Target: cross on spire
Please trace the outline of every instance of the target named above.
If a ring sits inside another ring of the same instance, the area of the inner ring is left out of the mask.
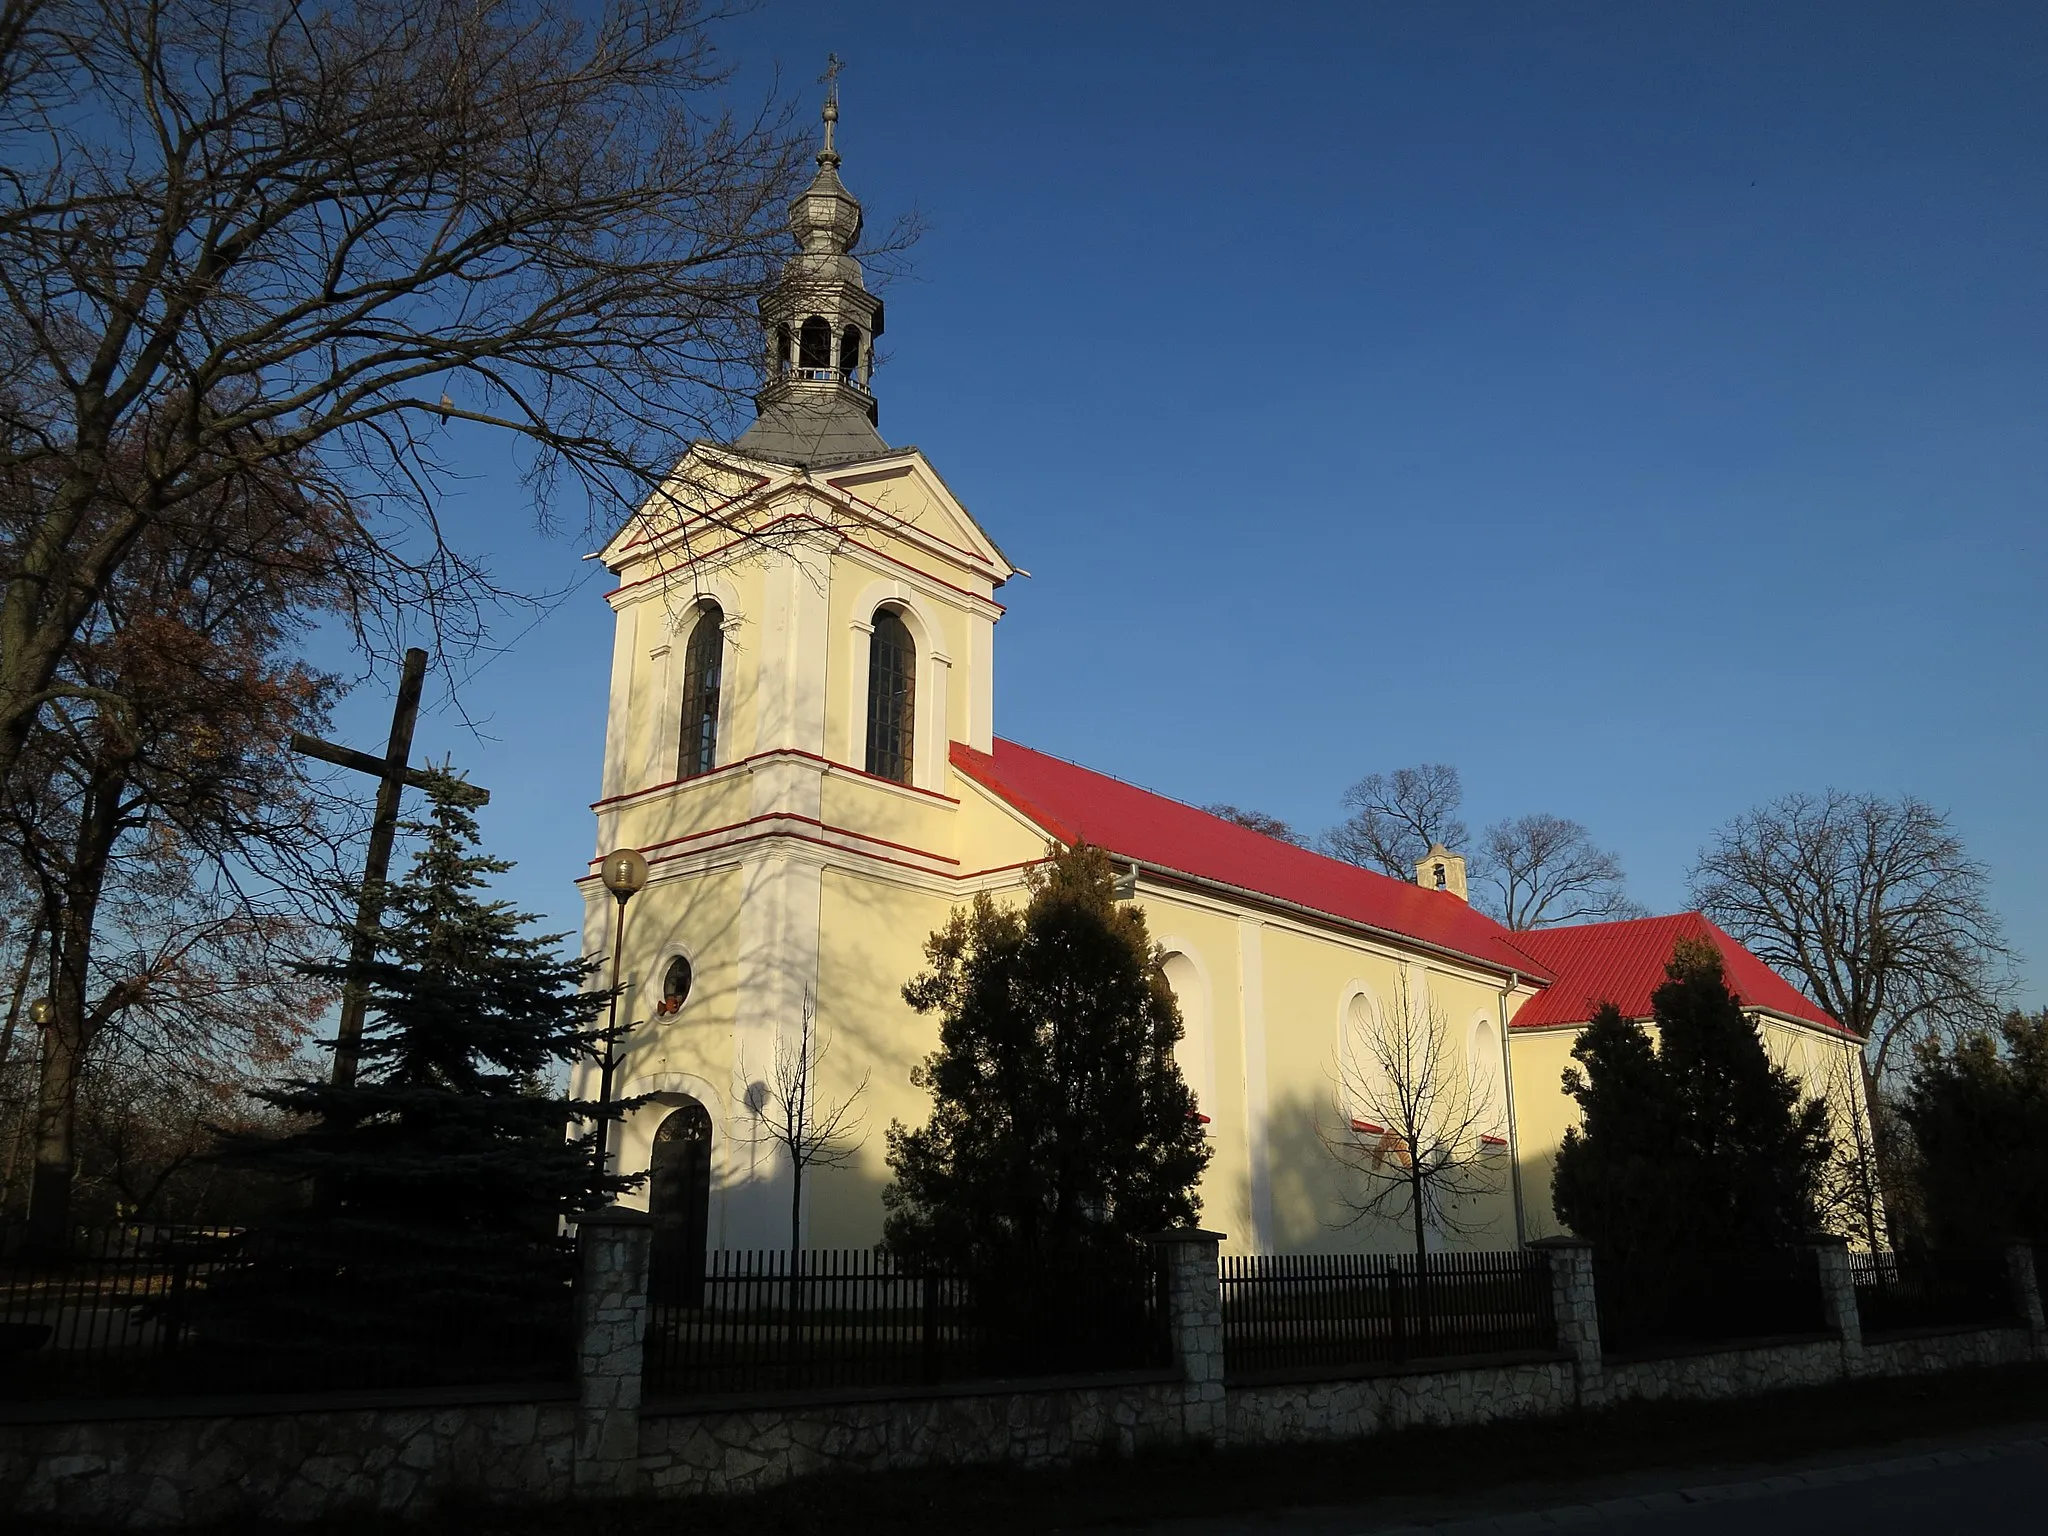
[[[823,144],[817,159],[820,165],[835,167],[841,162],[835,147],[835,126],[839,116],[836,80],[843,64],[836,53],[828,54],[828,64],[819,81],[826,86],[826,94],[822,109],[823,129]]]

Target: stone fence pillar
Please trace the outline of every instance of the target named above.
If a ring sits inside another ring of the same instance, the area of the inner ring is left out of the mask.
[[[2037,1359],[2048,1359],[2048,1319],[2044,1319],[2044,1309],[2038,1281],[2035,1249],[2029,1243],[2011,1243],[2006,1250],[2007,1267],[2015,1310],[2026,1323],[2032,1337],[2033,1351]]]
[[[1228,1425],[1224,1381],[1223,1317],[1219,1275],[1219,1246],[1224,1234],[1191,1228],[1149,1235],[1146,1240],[1156,1246],[1166,1269],[1171,1338],[1176,1361],[1183,1375],[1182,1432],[1185,1443],[1220,1448],[1227,1442]]]
[[[652,1218],[641,1212],[612,1208],[576,1217],[580,1255],[576,1316],[579,1387],[579,1414],[574,1457],[574,1484],[580,1493],[618,1496],[632,1493],[637,1485],[640,1444],[640,1411],[647,1312],[649,1263],[653,1232]]]
[[[1558,1349],[1572,1358],[1579,1405],[1592,1407],[1600,1397],[1603,1361],[1591,1244],[1577,1237],[1562,1236],[1535,1240],[1527,1245],[1547,1255],[1550,1271]]]
[[[1856,1374],[1863,1357],[1863,1335],[1846,1239],[1832,1234],[1817,1234],[1807,1239],[1816,1264],[1826,1326],[1839,1339],[1843,1374],[1848,1377]]]

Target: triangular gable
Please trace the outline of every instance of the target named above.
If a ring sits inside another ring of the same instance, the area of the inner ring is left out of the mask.
[[[694,553],[704,558],[747,536],[740,529],[758,518],[760,508],[777,504],[785,491],[798,488],[814,500],[813,513],[830,519],[834,512],[868,525],[876,534],[897,539],[998,585],[1019,572],[915,447],[839,468],[815,471],[754,460],[721,446],[699,443],[680,461],[664,489],[692,511]],[[647,511],[658,499],[654,496],[615,533],[598,554],[604,564],[615,572],[673,542],[674,527],[655,527]],[[701,528],[703,520],[734,525],[731,530]]]
[[[595,556],[614,573],[633,560],[646,557],[674,525],[653,526],[649,510],[668,495],[695,518],[745,523],[751,507],[781,479],[791,478],[789,470],[745,459],[713,444],[697,443],[680,459],[667,478],[662,491],[654,493],[614,531]]]
[[[822,474],[825,484],[889,529],[936,542],[946,552],[984,568],[998,586],[1018,570],[917,449],[907,448],[898,456]]]

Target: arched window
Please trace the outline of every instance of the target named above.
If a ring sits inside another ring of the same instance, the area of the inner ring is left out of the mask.
[[[861,333],[857,327],[849,326],[843,330],[840,345],[840,365],[843,376],[849,381],[853,381],[861,363]]]
[[[814,315],[803,322],[799,332],[799,368],[829,370],[831,366],[832,335],[829,322]]]
[[[1213,1116],[1214,1087],[1210,1075],[1211,1045],[1207,995],[1201,977],[1189,955],[1177,951],[1167,956],[1162,967],[1163,975],[1179,1006],[1183,1033],[1174,1055],[1184,1080],[1194,1092],[1198,1116],[1207,1124]]]
[[[905,784],[910,783],[914,737],[916,647],[906,626],[895,612],[885,609],[876,612],[870,646],[867,712],[866,771]]]
[[[1473,1118],[1488,1132],[1505,1124],[1505,1108],[1499,1088],[1501,1064],[1498,1031],[1489,1019],[1482,1017],[1474,1021],[1468,1046],[1468,1071],[1471,1089]]]
[[[723,612],[715,602],[703,604],[688,642],[684,670],[679,777],[688,777],[710,771],[716,765],[716,740],[722,676]]]
[[[789,326],[785,323],[776,326],[776,343],[775,358],[780,371],[787,371],[792,364],[794,348],[793,337]]]
[[[654,1223],[653,1287],[663,1302],[686,1307],[702,1307],[707,1238],[711,1163],[712,1119],[702,1104],[690,1098],[666,1117],[655,1132],[649,1174],[649,1213]]]

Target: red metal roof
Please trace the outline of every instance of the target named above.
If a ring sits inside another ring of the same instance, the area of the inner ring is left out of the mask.
[[[1489,968],[1543,981],[1549,968],[1519,948],[1508,930],[1451,893],[1426,889],[1262,835],[1182,803],[999,738],[991,755],[952,742],[953,765],[1063,843],[1086,841],[1122,857],[1273,898],[1465,956]]]
[[[1523,1004],[1511,1022],[1516,1029],[1585,1023],[1600,1003],[1613,1002],[1627,1018],[1644,1019],[1651,1015],[1651,992],[1666,979],[1665,967],[1679,938],[1706,938],[1720,949],[1731,989],[1739,1002],[1836,1031],[1841,1027],[1795,987],[1700,913],[1689,912],[1652,918],[1531,930],[1514,934],[1514,942],[1554,977],[1553,984]]]

